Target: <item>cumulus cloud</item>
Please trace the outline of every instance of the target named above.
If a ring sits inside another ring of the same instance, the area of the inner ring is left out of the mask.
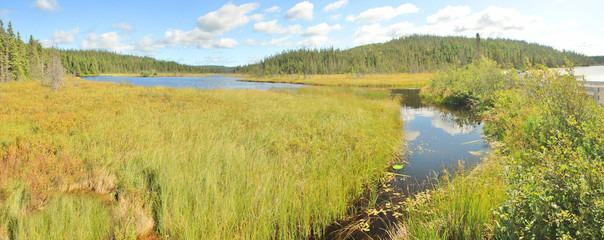
[[[261,46],[280,46],[278,47],[286,46],[290,46],[291,44],[287,42],[286,42],[290,37],[291,36],[288,36],[280,38],[275,39],[275,38],[272,39],[268,42],[263,42],[262,41]]]
[[[201,47],[204,48],[210,49],[219,48],[233,48],[239,44],[235,39],[229,38],[220,38],[207,47]]]
[[[348,3],[348,0],[340,0],[329,4],[323,8],[323,11],[326,12],[332,11],[338,9],[342,7]]]
[[[246,24],[250,21],[250,17],[246,15],[250,12],[257,9],[259,5],[258,3],[253,3],[245,4],[238,6],[231,3],[227,3],[218,10],[207,14],[198,18],[197,22],[198,28],[202,31],[213,34],[219,35],[234,29],[234,28],[242,26]]]
[[[134,46],[133,47],[132,52],[139,55],[149,56],[153,56],[157,54],[158,50],[165,47],[163,44],[159,43],[154,39],[153,35],[147,35],[145,36],[139,40],[134,42]]]
[[[328,38],[328,34],[333,31],[341,30],[342,27],[338,24],[331,26],[325,23],[321,23],[314,26],[308,27],[302,36],[306,38],[305,40],[299,42],[298,44],[303,46],[310,47],[317,47],[324,46],[330,44],[336,44]]]
[[[440,22],[444,22],[448,21],[462,17],[467,16],[471,11],[470,7],[466,6],[448,6],[443,9],[439,10],[436,14],[432,15],[427,18],[427,23],[430,24],[436,24]]]
[[[342,14],[334,14],[336,15],[332,15],[330,16],[330,20],[331,20],[335,21],[340,19],[341,15]]]
[[[99,35],[95,33],[88,33],[83,41],[82,40],[81,47],[84,49],[98,49],[111,51],[120,53],[125,51],[132,50],[134,47],[124,44],[120,36],[117,32],[110,32]]]
[[[271,7],[267,9],[264,10],[264,12],[269,13],[276,13],[281,11],[281,10],[278,6],[275,6]]]
[[[251,39],[247,39],[245,42],[246,45],[255,46],[260,45],[260,42],[257,40],[253,39],[249,38]]]
[[[250,20],[255,21],[261,21],[265,19],[266,15],[262,14],[254,14],[250,16]]]
[[[397,16],[406,14],[411,13],[415,13],[419,12],[419,8],[412,4],[403,4],[395,8],[388,6],[369,9],[361,13],[357,16],[350,15],[345,19],[348,21],[369,21],[374,22],[391,19]]]
[[[300,19],[301,20],[309,20],[309,21],[313,19],[313,11],[314,5],[308,1],[304,1],[297,4],[285,13],[285,18],[292,21]]]
[[[55,30],[53,34],[53,42],[56,44],[70,44],[75,42],[75,38],[77,34],[78,32],[79,34],[79,27],[75,27],[77,28],[67,31],[59,30]]]
[[[383,27],[377,23],[375,24],[362,26],[355,32],[353,41],[355,45],[359,45],[389,41],[395,38],[409,34],[413,33],[415,31],[413,23],[407,22],[402,22]]]
[[[58,0],[37,0],[30,5],[30,6],[34,7],[41,11],[50,12],[58,12],[62,10],[57,1]]]
[[[256,32],[263,32],[269,35],[275,34],[288,35],[294,34],[300,32],[301,30],[301,26],[297,24],[296,25],[292,25],[285,28],[281,26],[281,25],[277,23],[277,20],[271,20],[273,21],[259,22],[255,24],[253,30]]]
[[[134,30],[133,26],[129,23],[125,22],[120,22],[111,25],[111,28],[115,29],[119,29],[122,33],[129,33],[134,31]]]

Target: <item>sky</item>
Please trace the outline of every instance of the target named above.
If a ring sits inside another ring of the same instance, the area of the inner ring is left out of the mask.
[[[434,0],[403,1],[399,0],[310,0],[306,1],[248,0],[219,1],[197,0],[15,0],[0,0],[0,17],[6,25],[10,21],[16,31],[20,32],[22,39],[28,40],[30,35],[41,41],[44,46],[66,49],[100,49],[126,54],[146,56],[192,65],[214,65],[235,66],[253,63],[289,49],[310,48],[333,48],[345,49],[366,44],[384,42],[397,38],[414,34],[426,34],[444,36],[463,36],[474,37],[478,32],[482,38],[502,38],[522,40],[548,45],[561,50],[570,50],[590,56],[604,55],[604,0],[486,0],[476,1],[458,0],[454,1]]]

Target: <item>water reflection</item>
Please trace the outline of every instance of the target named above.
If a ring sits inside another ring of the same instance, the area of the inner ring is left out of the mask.
[[[461,162],[467,166],[473,165],[479,162],[486,149],[486,144],[482,137],[482,125],[478,116],[472,112],[461,108],[451,108],[437,107],[425,104],[419,96],[419,89],[396,89],[391,93],[401,97],[401,117],[409,151],[408,162],[403,169],[396,172],[410,177],[402,178],[398,181],[399,186],[411,193],[423,189],[423,185],[426,179],[435,178],[445,169],[450,171]]]

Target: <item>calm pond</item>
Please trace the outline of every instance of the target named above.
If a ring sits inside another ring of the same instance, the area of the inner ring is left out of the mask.
[[[452,172],[462,163],[466,168],[477,164],[485,153],[488,146],[482,136],[482,125],[478,118],[467,110],[459,109],[445,109],[423,104],[419,96],[419,89],[398,89],[391,91],[393,95],[401,96],[401,117],[403,121],[403,130],[406,137],[409,154],[406,158],[407,163],[396,173],[408,176],[409,177],[398,177],[397,183],[407,194],[411,194],[419,190],[423,189],[427,179],[432,179],[438,176],[445,170]]]
[[[212,76],[190,77],[126,77],[106,76],[84,77],[82,79],[93,81],[104,81],[120,83],[126,83],[139,86],[161,86],[179,88],[189,87],[203,89],[255,89],[266,90],[276,88],[295,88],[306,87],[305,85],[295,84],[248,82],[237,81],[237,79],[242,79],[244,78],[228,77],[221,75],[214,75]]]

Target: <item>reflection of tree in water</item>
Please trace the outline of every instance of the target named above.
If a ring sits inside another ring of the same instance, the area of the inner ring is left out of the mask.
[[[394,89],[391,91],[391,95],[401,97],[401,105],[411,108],[416,109],[430,107],[435,110],[434,112],[443,120],[451,121],[455,123],[458,127],[463,128],[470,126],[474,128],[481,123],[481,118],[479,114],[464,107],[456,106],[438,106],[430,105],[423,101],[419,95],[420,89]]]

